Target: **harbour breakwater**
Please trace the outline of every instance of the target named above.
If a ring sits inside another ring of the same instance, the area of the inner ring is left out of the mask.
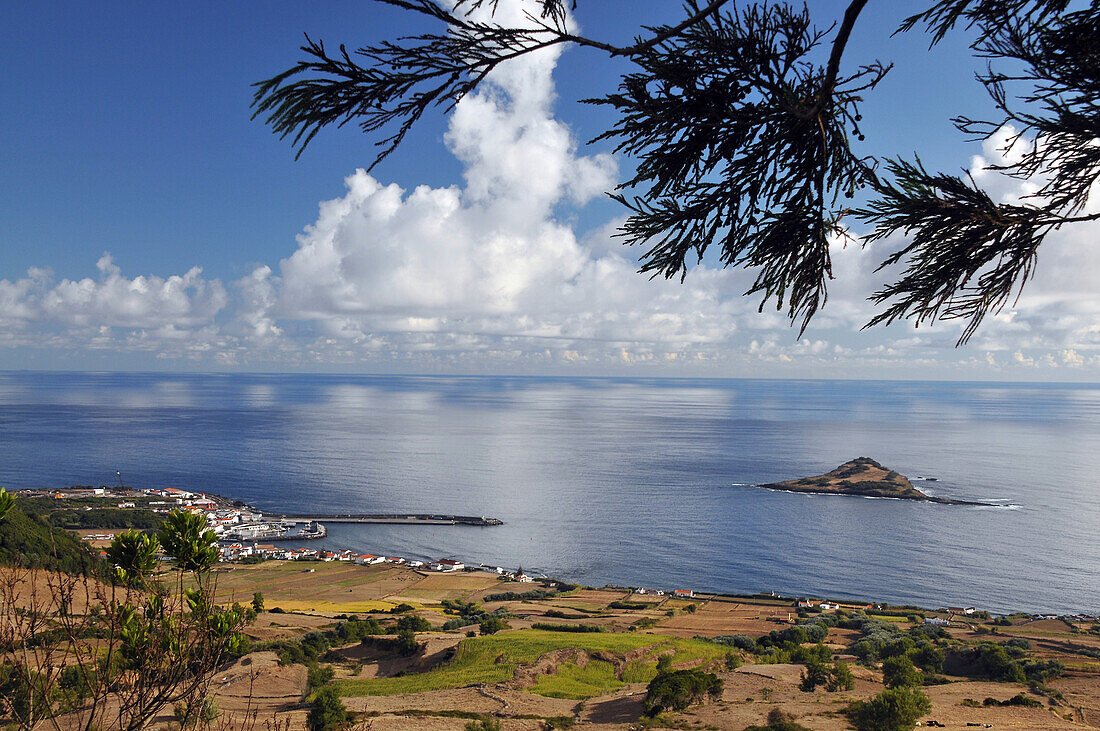
[[[483,527],[504,525],[502,520],[478,516],[469,516],[426,514],[290,514],[279,516],[280,521],[310,521],[334,523],[425,525],[463,525]]]

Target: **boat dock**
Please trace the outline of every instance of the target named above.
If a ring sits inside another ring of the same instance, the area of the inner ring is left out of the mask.
[[[480,527],[502,525],[503,521],[494,518],[433,514],[294,514],[279,516],[278,520],[299,522],[312,521],[329,523],[392,524],[417,525],[464,525]]]

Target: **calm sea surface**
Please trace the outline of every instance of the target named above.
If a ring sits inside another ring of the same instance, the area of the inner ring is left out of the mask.
[[[962,604],[998,611],[1100,612],[1100,386],[816,381],[23,373],[0,373],[0,484],[12,488],[114,483],[118,468],[129,486],[213,491],[271,511],[444,512],[498,517],[507,524],[496,528],[333,525],[325,545],[416,558],[451,557],[524,569],[583,583],[864,598],[938,606]],[[984,508],[769,492],[749,485],[821,473],[855,456],[870,456],[906,475],[938,477],[915,486],[942,496],[1002,504]]]

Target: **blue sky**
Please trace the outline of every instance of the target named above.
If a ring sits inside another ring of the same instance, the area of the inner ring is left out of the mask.
[[[1100,367],[1094,303],[1075,294],[1091,291],[1092,259],[1073,259],[1074,243],[1092,235],[1074,232],[1037,283],[1037,296],[990,326],[967,349],[953,349],[956,327],[861,331],[873,255],[838,250],[838,282],[825,313],[801,340],[774,313],[756,314],[756,302],[738,298],[745,277],[703,266],[683,284],[646,281],[632,272],[637,252],[619,248],[608,235],[621,211],[602,195],[632,164],[586,142],[609,124],[608,112],[575,102],[611,89],[625,66],[576,48],[509,73],[453,117],[427,118],[398,152],[367,176],[355,174],[372,160],[372,142],[353,127],[322,132],[300,159],[262,123],[250,120],[251,84],[295,63],[303,34],[351,47],[427,28],[410,15],[372,3],[7,3],[0,11],[3,26],[0,137],[5,152],[0,174],[0,368],[615,373],[1095,380]],[[895,61],[896,67],[864,107],[867,154],[918,152],[929,166],[953,171],[995,159],[997,150],[960,139],[948,118],[988,109],[961,33],[929,53],[925,35],[890,36],[900,17],[919,5],[871,2],[854,34],[846,62]],[[678,4],[662,1],[583,0],[575,16],[585,34],[623,43],[644,24],[676,20]],[[841,15],[844,3],[814,2],[813,11],[824,26]],[[1013,189],[990,175],[988,182],[1009,197]],[[531,169],[553,171],[543,182]],[[1066,284],[1067,271],[1086,277]]]

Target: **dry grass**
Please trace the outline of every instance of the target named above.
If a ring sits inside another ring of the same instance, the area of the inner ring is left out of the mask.
[[[607,589],[584,589],[548,599],[502,603],[511,611],[529,618],[510,620],[514,630],[472,640],[464,638],[470,627],[450,633],[421,634],[425,650],[412,658],[398,658],[384,651],[354,646],[344,651],[349,659],[337,669],[337,682],[347,704],[373,729],[463,729],[467,719],[424,715],[457,711],[500,716],[505,730],[544,728],[544,718],[578,715],[582,726],[625,730],[638,724],[642,697],[660,654],[672,654],[673,667],[717,667],[726,684],[722,699],[672,715],[671,724],[686,728],[738,729],[764,721],[771,708],[782,707],[808,728],[840,731],[848,726],[841,712],[849,702],[881,692],[880,673],[853,666],[858,682],[853,692],[800,691],[801,665],[746,666],[733,673],[720,668],[728,648],[693,639],[693,635],[746,634],[757,636],[782,627],[793,611],[789,604],[767,600],[744,601],[706,598],[693,603],[697,611],[686,613],[687,601]],[[257,637],[297,636],[332,622],[331,614],[385,611],[403,600],[418,606],[417,612],[437,625],[445,618],[437,604],[443,599],[477,600],[491,593],[531,591],[539,586],[498,581],[495,576],[479,573],[427,574],[400,567],[278,563],[236,569],[220,578],[222,590],[247,600],[255,589],[264,592],[267,605],[309,611],[316,615],[265,613],[249,632]],[[1074,633],[1062,622],[1036,622],[1003,629],[995,635],[952,629],[959,639],[1002,641],[1010,636],[1031,637],[1034,656],[1055,657],[1072,666],[1068,675],[1049,684],[1066,695],[1059,708],[973,708],[962,704],[963,699],[1008,698],[1026,689],[1017,685],[963,681],[925,688],[934,706],[928,717],[953,728],[985,722],[1005,729],[1061,729],[1100,726],[1100,669],[1093,659],[1072,654],[1062,643],[1095,644],[1099,638]],[[586,635],[524,630],[532,621],[597,624],[616,630]],[[269,676],[270,711],[278,705],[279,683],[290,689],[300,668],[281,668],[255,660]],[[840,650],[857,638],[851,630],[832,630],[828,641]],[[641,609],[609,609],[616,600],[648,604]],[[576,616],[576,620],[544,617],[550,609]],[[299,728],[303,711],[281,711]],[[652,624],[652,628],[624,631],[640,619]],[[450,660],[451,649],[460,643],[456,658]],[[240,678],[228,685],[242,687]]]

